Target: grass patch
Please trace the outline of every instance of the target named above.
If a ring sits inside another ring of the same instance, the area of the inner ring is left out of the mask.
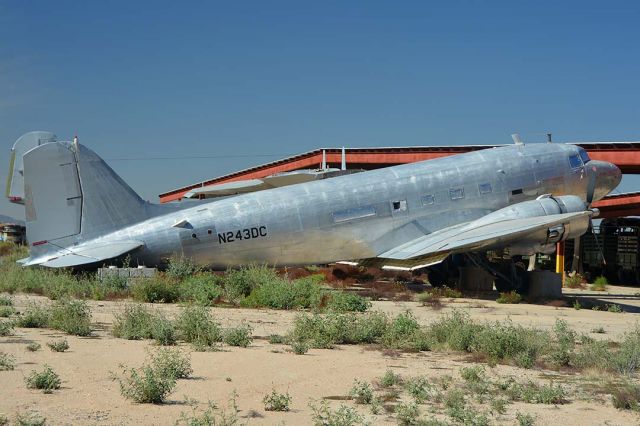
[[[603,276],[598,276],[590,286],[590,290],[595,291],[606,291],[607,289],[608,283],[609,285],[607,278]]]
[[[14,330],[14,323],[10,321],[0,321],[0,336],[9,336],[13,334]]]
[[[385,373],[378,381],[381,387],[386,388],[392,387],[396,385],[402,385],[403,381],[402,377],[391,370],[387,370]]]
[[[193,345],[198,350],[206,350],[215,349],[218,343],[222,341],[223,336],[222,331],[218,323],[216,322],[207,308],[200,306],[187,306],[178,318],[176,322],[176,329],[179,337],[184,341]]]
[[[51,328],[63,331],[69,334],[80,336],[89,336],[91,333],[91,312],[89,306],[85,301],[70,299],[61,299],[54,303],[50,310],[48,325]]]
[[[154,303],[172,303],[178,301],[180,297],[180,286],[178,281],[167,276],[164,276],[159,274],[154,277],[137,279],[131,286],[131,292],[134,300],[141,302]]]
[[[190,357],[186,354],[177,349],[161,348],[151,355],[151,363],[153,367],[161,376],[170,377],[176,379],[189,378],[193,372],[191,365]]]
[[[415,402],[419,404],[424,402],[428,400],[432,389],[432,385],[428,381],[426,377],[420,376],[409,378],[405,383],[405,388],[410,395],[414,398]]]
[[[35,342],[30,342],[26,347],[27,350],[31,352],[34,352],[40,350],[41,346],[39,343]]]
[[[122,377],[116,378],[119,382],[121,394],[126,398],[139,403],[150,403],[159,404],[163,403],[167,395],[172,392],[176,384],[176,378],[164,374],[159,370],[150,365],[144,365],[139,369],[132,368],[123,370]]]
[[[371,306],[371,302],[367,299],[356,294],[344,291],[334,291],[330,294],[327,306],[328,309],[338,312],[366,312]]]
[[[7,371],[14,370],[16,363],[15,357],[6,353],[2,352],[0,352],[0,371]]]
[[[67,339],[62,339],[64,340],[52,341],[47,343],[47,345],[50,349],[51,351],[56,352],[64,352],[69,349],[69,345]]]
[[[186,302],[190,302],[206,306],[210,306],[220,301],[224,293],[222,285],[222,279],[216,275],[209,273],[201,273],[187,278],[180,284],[180,300]]]
[[[170,278],[179,279],[177,280],[185,279],[192,276],[197,274],[202,271],[202,268],[196,265],[192,259],[187,257],[175,257],[170,260],[166,273]]]
[[[297,355],[302,355],[306,354],[309,350],[310,349],[310,345],[305,341],[297,340],[295,340],[290,343],[291,352],[292,352]]]
[[[44,370],[40,372],[33,370],[25,379],[26,384],[28,389],[39,389],[43,391],[43,393],[51,393],[55,390],[60,388],[61,384],[61,380],[57,373],[49,366],[45,365]]]
[[[371,404],[374,399],[374,395],[373,390],[370,384],[366,382],[355,379],[352,387],[349,392],[349,395],[352,397],[356,404]]]
[[[31,328],[42,328],[47,327],[49,321],[50,313],[49,309],[43,306],[34,303],[30,303],[20,317],[17,319],[16,324],[18,327]]]
[[[278,393],[274,388],[271,393],[264,396],[262,401],[265,407],[265,411],[278,411],[285,412],[290,410],[290,404],[292,399],[289,393]]]
[[[288,339],[284,336],[276,334],[273,334],[268,337],[269,344],[286,344],[288,343]]]
[[[245,297],[249,296],[254,289],[267,283],[267,285],[279,282],[280,280],[275,270],[265,265],[251,265],[234,270],[228,270],[224,278],[224,282],[225,294],[229,302],[238,305]]]
[[[612,396],[612,402],[615,408],[623,410],[627,410],[640,411],[640,385],[630,382],[626,382],[621,384],[610,384],[608,387],[608,391]]]
[[[16,310],[11,306],[0,306],[0,317],[2,317],[7,318],[16,313]]]
[[[420,414],[417,404],[414,402],[409,403],[401,403],[394,407],[394,412],[396,415],[399,424],[407,426],[412,425],[418,424],[418,418]]]
[[[288,309],[318,307],[321,303],[326,292],[320,285],[317,276],[312,276],[290,281],[288,279],[279,277],[274,273],[263,273],[262,281],[251,282],[252,288],[250,294],[239,302],[242,306],[249,307],[266,307],[274,309]],[[236,278],[230,282],[236,283]]]
[[[244,324],[239,326],[230,328],[225,330],[224,333],[223,339],[226,344],[230,346],[243,347],[248,347],[251,343],[253,339],[251,334],[252,330],[249,325]]]
[[[325,400],[318,402],[312,401],[308,404],[312,411],[312,423],[316,426],[352,426],[365,424],[365,418],[352,408],[345,405],[340,405],[336,410],[332,410]]]
[[[15,424],[19,426],[44,426],[46,423],[46,418],[42,416],[38,413],[33,411],[26,413],[20,413],[16,414],[15,420]]]
[[[566,275],[564,279],[564,286],[565,286],[572,289],[583,288],[585,287],[584,281],[585,283],[584,277],[580,274],[576,273],[572,273],[567,275]]]
[[[126,304],[123,312],[116,314],[112,332],[115,337],[131,340],[137,340],[153,338],[154,332],[154,328],[158,315],[142,304]]]
[[[519,304],[522,300],[522,298],[520,294],[519,295],[516,291],[512,291],[510,292],[506,292],[500,293],[499,297],[496,300],[497,303],[506,304]]]

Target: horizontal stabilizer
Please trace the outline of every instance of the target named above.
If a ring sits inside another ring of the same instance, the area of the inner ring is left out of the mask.
[[[144,245],[141,241],[125,241],[105,243],[97,243],[76,247],[63,249],[57,252],[51,253],[44,257],[33,259],[25,259],[23,266],[38,265],[55,268],[79,266],[84,265],[101,262],[112,259],[136,250]]]

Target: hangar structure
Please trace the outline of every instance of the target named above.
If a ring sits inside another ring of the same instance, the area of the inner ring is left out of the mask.
[[[343,168],[346,164],[349,170],[369,170],[432,159],[495,147],[504,145],[466,145],[462,146],[425,146],[403,147],[349,148],[321,148],[221,176],[159,194],[160,202],[164,203],[181,200],[186,194],[207,187],[234,182],[249,181],[279,174],[305,170],[327,168],[332,170]],[[592,159],[606,161],[616,164],[624,174],[640,174],[640,141],[636,142],[576,142],[572,143],[584,148]],[[610,218],[624,216],[640,216],[640,192],[610,195],[594,204],[601,211],[600,218]]]

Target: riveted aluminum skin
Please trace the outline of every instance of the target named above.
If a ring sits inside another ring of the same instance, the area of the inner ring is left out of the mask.
[[[504,208],[526,202],[533,203],[514,209],[549,214],[553,209],[564,210],[551,199],[533,200],[548,193],[557,198],[567,195],[565,207],[585,206],[590,176],[595,180],[595,199],[601,198],[619,183],[620,173],[609,163],[590,161],[578,165],[570,163],[570,157],[580,156],[580,147],[561,144],[532,144],[494,148],[443,158],[293,185],[209,201],[163,205],[145,203],[92,151],[81,145],[73,146],[82,202],[80,232],[46,239],[30,232],[30,242],[46,240],[32,252],[29,263],[37,263],[65,247],[81,252],[81,248],[126,241],[133,248],[140,241],[141,248],[131,253],[132,259],[148,266],[160,264],[173,256],[188,256],[199,264],[215,268],[223,268],[255,262],[276,265],[297,265],[372,258],[418,237],[461,224],[472,222]],[[48,220],[35,198],[31,201],[39,220]],[[25,154],[25,166],[30,155],[37,159],[45,150],[40,146]],[[47,178],[29,169],[36,182]],[[545,242],[531,241],[528,251]]]

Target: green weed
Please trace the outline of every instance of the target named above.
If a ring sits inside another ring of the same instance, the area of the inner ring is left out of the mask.
[[[67,339],[62,339],[64,340],[52,341],[47,343],[47,346],[54,352],[64,352],[69,349],[69,345]]]
[[[126,304],[123,312],[115,314],[115,318],[112,333],[116,337],[131,340],[137,340],[153,338],[155,325],[159,316],[153,312],[142,304]]]
[[[330,295],[327,305],[328,309],[339,312],[364,312],[371,307],[371,302],[367,299],[356,294],[344,291],[333,291]]]
[[[174,379],[188,378],[193,372],[189,355],[186,354],[177,349],[161,348],[151,354],[151,364],[154,370],[158,372],[158,374],[164,377],[170,377]]]
[[[608,284],[609,284],[607,278],[603,276],[598,276],[595,280],[590,286],[590,290],[595,291],[606,291]]]
[[[16,363],[15,357],[11,355],[7,354],[3,352],[0,352],[0,371],[7,371],[14,370]]]
[[[180,287],[177,281],[168,277],[162,275],[158,275],[154,277],[137,279],[132,285],[131,288],[133,299],[140,302],[155,303],[172,303],[177,301],[180,297]]]
[[[2,317],[7,318],[16,313],[15,309],[11,306],[0,306],[0,317]]]
[[[224,293],[224,289],[221,285],[222,280],[219,276],[209,273],[201,273],[187,278],[180,284],[180,301],[191,302],[205,306],[211,306],[220,300]]]
[[[253,339],[251,334],[252,330],[250,326],[245,324],[239,326],[226,329],[224,332],[223,339],[226,344],[231,346],[244,347],[248,347],[251,343]]]
[[[61,384],[61,380],[58,375],[51,367],[45,365],[44,371],[40,372],[33,370],[25,379],[28,389],[39,389],[46,393],[52,393],[52,391],[60,388]]]
[[[373,390],[370,384],[366,382],[355,379],[352,387],[349,392],[349,394],[354,400],[358,404],[371,404],[374,398]]]
[[[381,387],[386,388],[402,384],[403,380],[401,376],[395,373],[391,370],[387,370],[383,376],[379,379],[379,383]]]
[[[198,350],[202,350],[215,349],[217,344],[222,341],[223,336],[222,331],[218,323],[216,322],[207,308],[200,306],[187,306],[178,318],[176,322],[176,327],[179,337],[186,342],[190,343]]]
[[[122,377],[116,378],[119,381],[121,394],[126,398],[139,403],[151,403],[158,404],[163,403],[167,395],[171,393],[176,384],[176,379],[169,375],[165,375],[163,371],[156,369],[150,365],[144,365],[139,369],[132,368],[123,370]]]
[[[17,327],[32,328],[43,328],[47,327],[49,321],[50,315],[49,309],[31,302],[23,313],[18,319],[16,323]]]
[[[292,399],[289,393],[278,393],[274,388],[271,393],[264,396],[262,401],[265,407],[265,411],[290,411],[290,404]]]
[[[14,323],[11,321],[0,321],[0,336],[9,336],[13,334],[14,330]]]
[[[41,347],[41,345],[39,343],[35,342],[30,342],[26,347],[26,348],[28,351],[33,352],[38,351]]]
[[[312,411],[312,421],[315,426],[352,426],[365,424],[365,419],[353,409],[345,405],[341,405],[335,410],[331,410],[327,402],[324,400],[318,403],[312,400],[309,404]]]
[[[519,304],[522,300],[522,299],[521,295],[514,291],[510,291],[512,292],[506,292],[500,293],[499,297],[496,300],[497,303],[506,304]]]
[[[70,299],[60,299],[53,304],[50,310],[48,325],[51,328],[63,331],[69,334],[80,336],[89,336],[91,333],[91,312],[89,307],[85,301]]]

